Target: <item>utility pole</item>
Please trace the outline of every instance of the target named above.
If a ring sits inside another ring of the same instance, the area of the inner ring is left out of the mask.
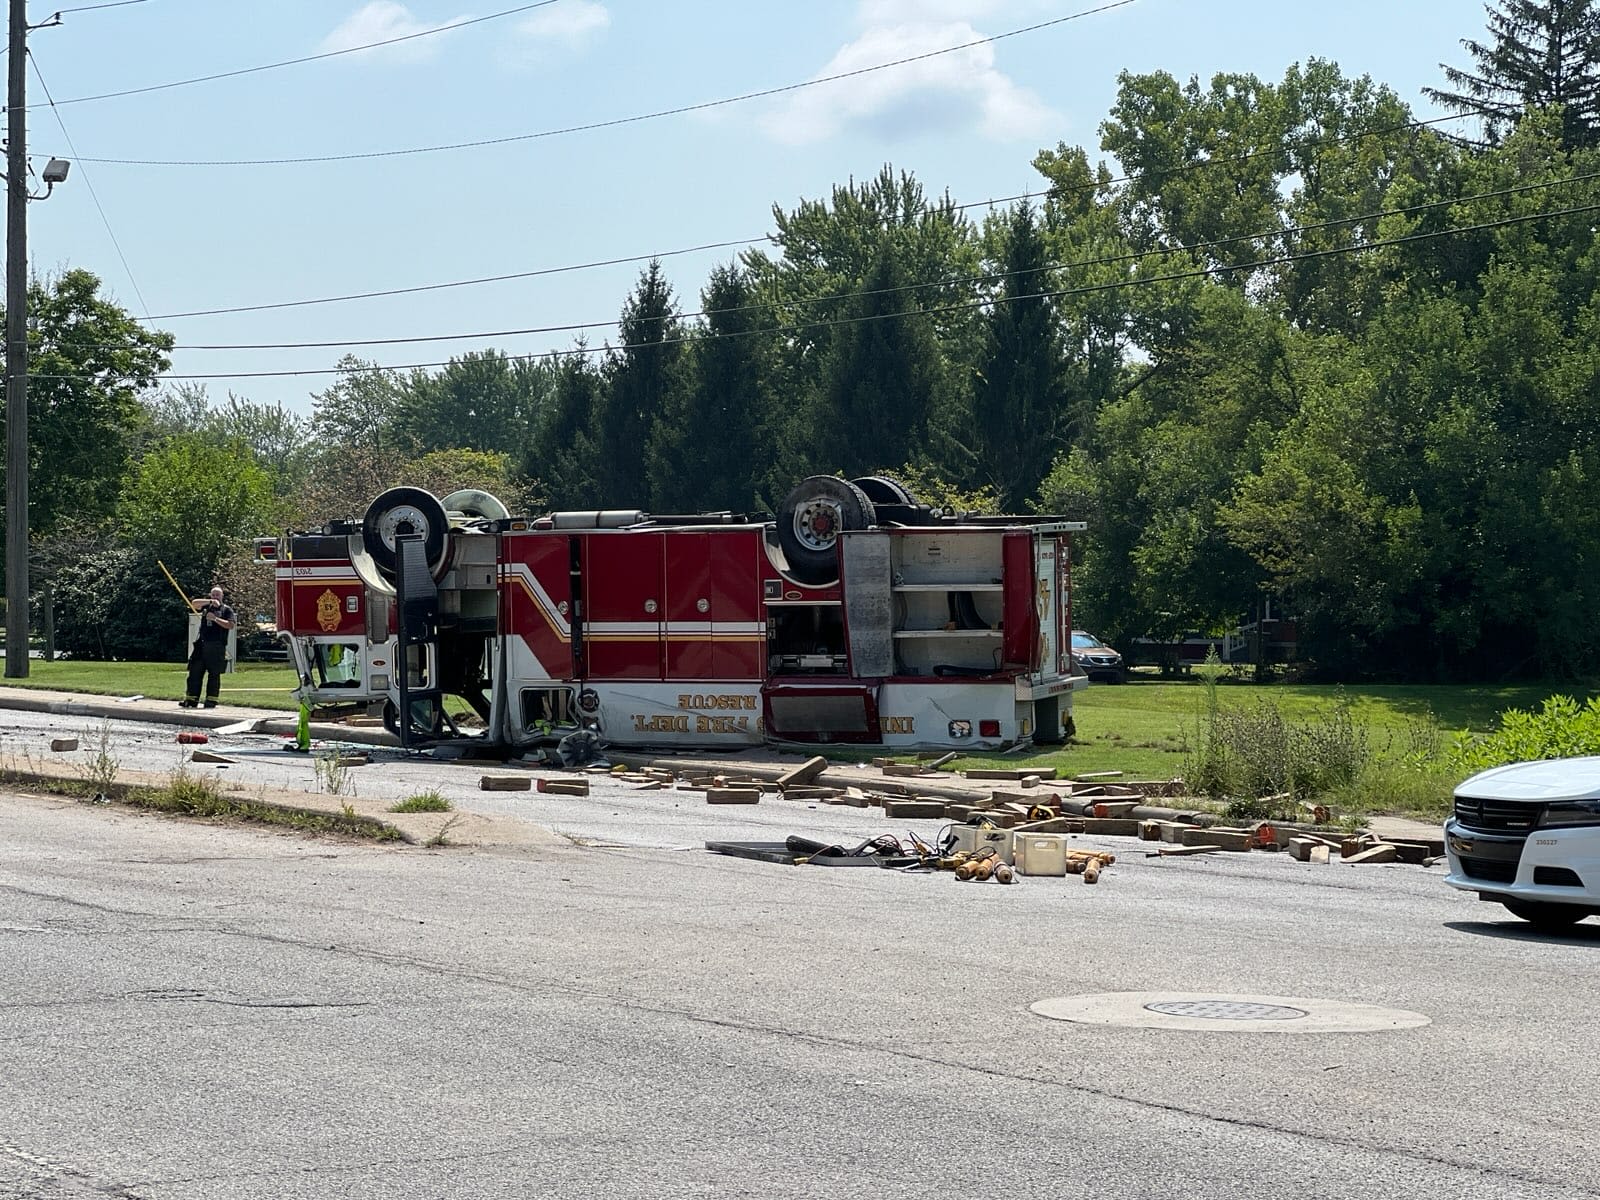
[[[29,673],[29,459],[27,385],[27,232],[26,86],[27,20],[25,0],[9,0],[8,80],[5,386],[6,480],[6,646],[4,678],[26,678]]]

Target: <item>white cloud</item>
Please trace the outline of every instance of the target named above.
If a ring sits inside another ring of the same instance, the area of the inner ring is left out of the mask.
[[[441,22],[430,23],[417,20],[404,5],[393,0],[370,0],[325,37],[318,50],[325,53],[346,50],[427,32],[464,21],[466,16],[457,16]],[[433,57],[440,48],[441,39],[423,37],[363,52],[353,57],[384,57],[392,61],[418,62]]]
[[[793,94],[765,123],[771,135],[792,144],[819,141],[853,126],[893,137],[971,127],[996,140],[1034,138],[1047,131],[1056,117],[1035,94],[1019,86],[996,67],[995,46],[987,43],[831,83],[823,83]],[[845,45],[813,78],[823,78],[976,41],[984,36],[969,21],[953,17],[1016,7],[1001,0],[862,0],[861,14],[866,26],[860,36]],[[896,23],[874,24],[876,18],[901,17]]]
[[[585,44],[610,26],[611,17],[605,5],[594,0],[569,0],[569,2],[541,9],[517,25],[517,32],[535,43],[554,44],[569,48]]]

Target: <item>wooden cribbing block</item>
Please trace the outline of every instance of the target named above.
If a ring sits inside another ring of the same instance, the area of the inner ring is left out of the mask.
[[[1122,770],[1101,772],[1084,773],[1073,776],[1073,780],[1081,780],[1085,781],[1094,780],[1121,778],[1123,774]]]
[[[1041,785],[1042,779],[1040,775],[1026,775],[1019,781],[1020,785],[1023,789],[1029,789],[1036,788]]]
[[[1214,845],[1174,845],[1165,846],[1153,851],[1147,852],[1146,857],[1184,857],[1205,854],[1220,853],[1222,848]]]
[[[191,755],[191,761],[197,763],[226,764],[233,764],[236,760],[225,756],[204,750],[194,750]]]
[[[910,819],[925,818],[941,819],[945,816],[946,806],[945,801],[932,799],[892,799],[884,804],[885,817]]]
[[[482,791],[525,791],[530,790],[533,782],[531,778],[524,776],[495,776],[485,775],[480,778],[479,786]],[[545,790],[541,785],[540,791]]]
[[[77,750],[79,746],[78,738],[53,738],[50,742],[50,749],[54,752],[67,752]]]
[[[897,777],[920,776],[931,773],[923,765],[914,763],[908,764],[890,762],[881,768],[884,775]]]
[[[786,798],[794,800],[808,800],[831,799],[839,797],[842,793],[841,789],[826,787],[813,787],[800,786],[783,788],[783,794]]]
[[[586,796],[590,794],[588,781],[584,779],[551,779],[539,778],[537,782],[537,790],[541,793],[556,795]]]
[[[1348,864],[1373,864],[1390,863],[1397,860],[1397,849],[1393,844],[1379,843],[1353,855],[1344,857],[1344,861]]]
[[[762,795],[758,789],[746,788],[723,787],[707,789],[706,800],[708,804],[732,805],[745,804],[758,804]]]
[[[1161,822],[1161,835],[1160,840],[1165,843],[1176,844],[1182,844],[1184,830],[1196,827],[1184,823],[1174,822]]]
[[[637,786],[632,790],[639,791],[646,791],[663,790],[666,786],[663,781],[656,779],[651,779],[648,781]]]
[[[1287,848],[1291,856],[1297,861],[1306,862],[1310,861],[1313,850],[1320,847],[1326,851],[1327,846],[1319,840],[1305,837],[1292,837],[1289,842]]]
[[[1393,845],[1397,853],[1398,862],[1420,865],[1432,856],[1431,847],[1427,844],[1415,842],[1397,842],[1387,843]]]
[[[964,773],[966,778],[971,780],[1019,782],[1030,776],[1055,779],[1055,772],[1053,768],[1014,768],[1012,769],[969,769]]]
[[[1139,833],[1139,821],[1129,818],[1105,819],[1083,818],[1084,833],[1106,836],[1114,836],[1137,837]]]
[[[1084,833],[1084,822],[1081,818],[1067,817],[1052,817],[1047,819],[1033,821],[1013,827],[1016,833]],[[948,815],[953,819],[959,819],[953,810]],[[958,806],[950,806],[951,810]]]
[[[1155,820],[1140,820],[1139,825],[1139,838],[1146,841],[1162,841],[1162,822]]]
[[[791,786],[811,783],[826,770],[828,764],[827,759],[821,756],[814,756],[778,777],[777,783],[780,788],[786,789]]]
[[[1326,845],[1317,845],[1312,848],[1308,861],[1313,864],[1328,865],[1331,860],[1331,848]]]
[[[1214,829],[1201,829],[1187,826],[1180,835],[1181,844],[1188,846],[1197,845],[1212,845],[1224,850],[1235,851],[1249,851],[1252,847],[1253,835],[1247,832],[1226,831]]]
[[[1376,839],[1369,834],[1362,834],[1343,838],[1339,845],[1341,858],[1349,859],[1361,853],[1376,844]]]

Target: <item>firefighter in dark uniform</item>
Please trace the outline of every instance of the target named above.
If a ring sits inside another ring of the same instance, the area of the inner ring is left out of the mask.
[[[186,696],[179,707],[194,708],[199,704],[202,678],[206,677],[205,708],[214,708],[217,704],[229,633],[235,624],[234,610],[223,601],[223,588],[214,586],[208,598],[192,600],[193,607],[201,614],[200,631],[189,658]]]

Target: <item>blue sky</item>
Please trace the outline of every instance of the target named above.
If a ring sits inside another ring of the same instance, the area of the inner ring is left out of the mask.
[[[327,52],[491,15],[516,0],[148,0],[65,15],[61,26],[31,33],[29,151],[76,160],[69,182],[29,211],[34,270],[87,267],[137,316],[267,304],[510,274],[756,237],[771,229],[771,212],[892,164],[963,203],[1035,189],[1032,155],[1060,141],[1094,147],[1121,69],[1190,75],[1243,70],[1276,80],[1289,64],[1317,55],[1391,85],[1424,115],[1437,115],[1418,92],[1439,79],[1439,61],[1462,62],[1459,39],[1482,35],[1483,7],[1463,0],[1352,0],[1316,6],[1299,0],[1144,0],[954,54],[754,101],[582,132],[452,151],[293,165],[148,167],[100,160],[222,160],[352,155],[531,134],[719,100],[953,46],[1096,7],[1091,0],[556,0],[536,9],[381,48],[205,83],[98,100],[89,97]],[[638,263],[369,300],[154,322],[178,335],[174,373],[328,370],[344,350],[202,350],[186,346],[403,338],[613,321],[640,268]],[[350,348],[383,364],[431,363],[487,344],[522,354],[572,346],[572,333]],[[332,375],[212,380],[213,401],[233,393],[305,412]],[[663,260],[685,310],[695,309],[708,270],[734,250],[675,254]]]

